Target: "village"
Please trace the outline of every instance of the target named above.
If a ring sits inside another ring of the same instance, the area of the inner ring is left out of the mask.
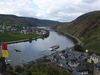
[[[4,32],[5,30],[11,32],[18,32],[24,34],[28,34],[30,32],[36,32],[38,34],[46,34],[47,33],[45,29],[41,29],[36,27],[32,27],[26,26],[28,27],[24,26],[20,26],[16,25],[11,26],[5,25],[0,25],[0,32]]]
[[[47,63],[54,65],[55,67],[55,65],[60,67],[61,69],[65,69],[71,73],[73,75],[100,75],[100,56],[96,55],[95,53],[90,55],[89,56],[88,52],[84,52],[86,53],[82,52],[74,51],[72,47],[70,48],[68,48],[64,50],[60,51],[58,50],[51,54],[52,55],[45,56],[36,60],[29,62],[27,63],[30,64],[34,64],[38,63],[38,61],[42,63],[43,64],[49,64]],[[26,66],[26,64],[23,65]]]

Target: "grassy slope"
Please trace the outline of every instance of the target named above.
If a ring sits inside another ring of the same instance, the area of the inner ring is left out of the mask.
[[[100,51],[100,11],[96,11],[88,13],[87,13],[80,16],[76,19],[73,21],[72,22],[60,25],[57,27],[58,30],[66,32],[71,34],[77,37],[84,42],[85,46],[84,44],[84,48],[90,49],[93,50]]]
[[[29,17],[23,17],[12,15],[0,14],[0,25],[14,25],[27,26],[35,26],[33,27],[40,26],[56,26],[54,25],[61,23],[57,21],[47,20],[43,20]]]
[[[0,32],[0,41],[6,42],[9,41],[13,41],[26,39],[33,38],[39,36],[39,34],[33,33],[26,34],[16,33],[12,33],[2,32],[4,33]]]

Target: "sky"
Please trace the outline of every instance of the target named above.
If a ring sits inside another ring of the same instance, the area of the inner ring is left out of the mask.
[[[83,14],[88,12],[100,10],[100,0],[0,0],[0,14],[11,14],[19,16],[30,17],[32,17],[40,19],[46,19],[58,21],[63,22],[69,22],[75,19],[79,16]]]

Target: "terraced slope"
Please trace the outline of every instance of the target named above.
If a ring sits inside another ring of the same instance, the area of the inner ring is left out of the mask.
[[[90,12],[82,15],[77,18],[73,21],[68,23],[64,23],[64,24],[58,26],[57,29],[58,30],[62,32],[66,32],[71,34],[77,37],[84,42],[84,48],[87,49],[98,51],[100,52],[100,11],[93,11],[95,12]]]

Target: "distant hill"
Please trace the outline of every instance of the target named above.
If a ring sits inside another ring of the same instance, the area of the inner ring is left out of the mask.
[[[43,20],[34,18],[26,17],[21,17],[13,15],[10,15],[0,14],[0,25],[4,24],[5,25],[16,25],[29,26],[54,26],[60,23],[61,22],[49,20]]]
[[[84,42],[85,45],[84,46],[85,49],[89,49],[93,50],[100,51],[100,11],[93,11],[95,12],[90,12],[82,15],[75,19],[74,21],[67,23],[62,24],[57,27],[57,30],[64,32],[70,33],[71,34],[77,37]]]

